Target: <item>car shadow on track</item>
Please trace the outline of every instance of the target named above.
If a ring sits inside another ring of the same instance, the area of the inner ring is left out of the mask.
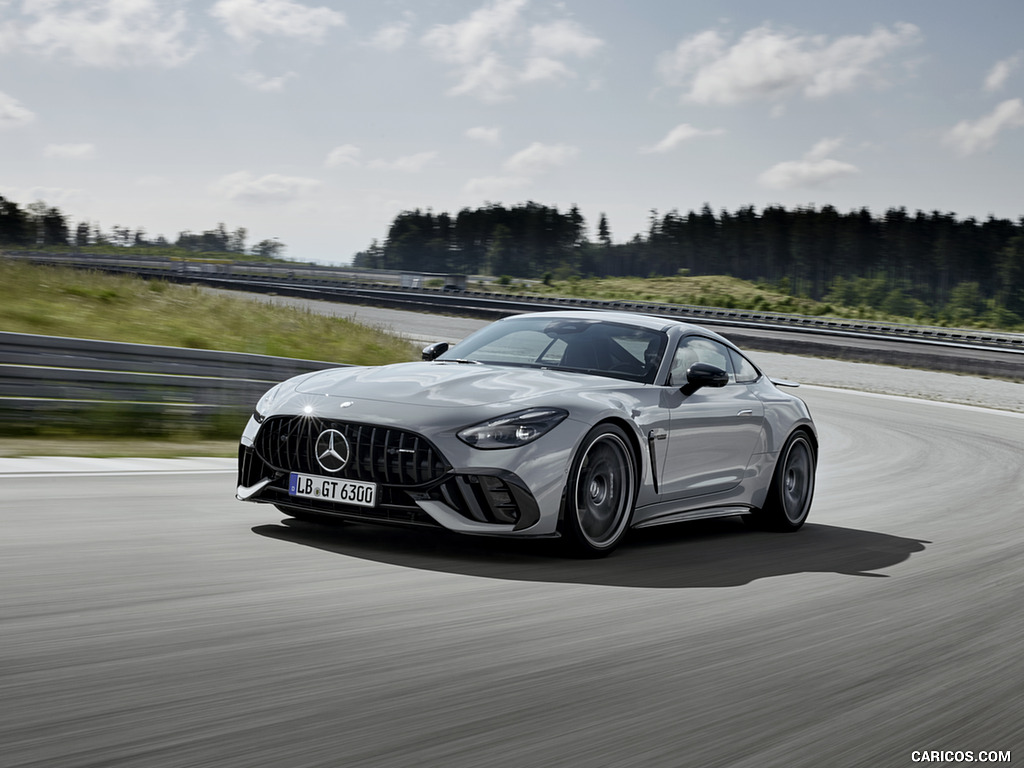
[[[810,572],[887,578],[876,571],[902,563],[930,542],[875,532],[808,523],[795,535],[752,530],[736,518],[692,522],[634,532],[618,550],[605,559],[592,560],[563,557],[554,541],[517,541],[461,536],[441,531],[358,525],[322,526],[288,518],[277,525],[260,525],[251,530],[259,535],[351,557],[419,569],[497,579],[650,588],[736,587],[764,578]]]

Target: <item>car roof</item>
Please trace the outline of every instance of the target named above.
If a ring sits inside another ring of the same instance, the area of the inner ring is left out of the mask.
[[[559,310],[547,312],[539,312],[516,315],[505,319],[544,317],[549,319],[586,320],[600,320],[633,326],[656,331],[667,331],[673,328],[677,329],[682,333],[700,333],[734,346],[730,341],[719,334],[701,326],[673,319],[638,313],[598,309],[596,310]]]

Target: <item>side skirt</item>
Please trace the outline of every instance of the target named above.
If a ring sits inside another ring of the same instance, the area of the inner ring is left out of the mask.
[[[634,525],[633,528],[640,529],[679,522],[748,514],[752,512],[752,508],[744,505],[728,505],[685,511],[668,513],[652,518],[646,519]]]

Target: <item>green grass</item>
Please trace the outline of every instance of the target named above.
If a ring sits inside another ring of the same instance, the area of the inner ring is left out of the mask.
[[[214,350],[233,351],[362,365],[405,361],[417,358],[417,349],[407,341],[380,329],[361,325],[349,318],[327,317],[307,310],[275,306],[252,299],[215,295],[200,288],[78,270],[38,266],[0,259],[0,330],[14,332]]]
[[[743,311],[832,317],[836,319],[1011,331],[1024,330],[1020,318],[995,308],[992,299],[966,314],[955,307],[930,308],[919,301],[904,296],[894,304],[905,307],[902,314],[886,311],[887,295],[893,293],[883,289],[879,302],[858,301],[854,307],[828,296],[826,301],[817,301],[805,296],[794,295],[784,286],[776,286],[762,281],[752,282],[726,276],[678,276],[667,277],[622,277],[551,280],[546,284],[540,281],[513,281],[489,283],[479,289],[514,294],[570,297],[599,300],[681,304]]]
[[[0,258],[0,331],[251,353],[362,365],[408,361],[419,357],[417,346],[382,329],[364,326],[349,318],[328,317],[297,308],[277,306],[251,298],[226,297],[189,286],[61,268],[36,266]],[[35,455],[123,456],[233,456],[237,451],[237,442],[249,413],[220,412],[200,422],[159,413],[132,413],[119,406],[96,404],[63,415],[58,420],[7,423],[0,434],[0,456]]]
[[[209,457],[232,458],[238,455],[238,440],[165,440],[109,439],[81,437],[67,438],[5,438],[0,444],[0,458],[14,458],[38,456],[66,456],[100,458],[123,457],[175,458],[188,457]]]
[[[175,261],[183,261],[213,263],[230,263],[235,262],[279,264],[286,265],[300,262],[248,253],[221,251],[200,251],[173,245],[134,245],[127,247],[106,243],[94,243],[87,246],[74,246],[49,244],[43,247],[7,246],[8,250],[15,252],[34,252],[67,256],[78,256],[86,258],[90,256],[112,256],[120,258],[136,258],[153,257]]]
[[[546,285],[539,282],[528,284],[513,283],[505,287],[487,286],[491,290],[613,301],[617,300],[680,304],[757,311],[817,315],[830,314],[837,310],[832,306],[806,298],[800,298],[773,287],[724,276],[673,276],[653,278],[621,277],[552,280]]]

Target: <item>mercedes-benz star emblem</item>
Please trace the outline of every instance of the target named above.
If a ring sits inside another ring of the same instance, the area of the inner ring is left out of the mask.
[[[328,472],[335,473],[343,469],[349,460],[350,446],[344,434],[336,429],[327,429],[320,433],[317,439],[315,448],[317,461],[322,468]]]

